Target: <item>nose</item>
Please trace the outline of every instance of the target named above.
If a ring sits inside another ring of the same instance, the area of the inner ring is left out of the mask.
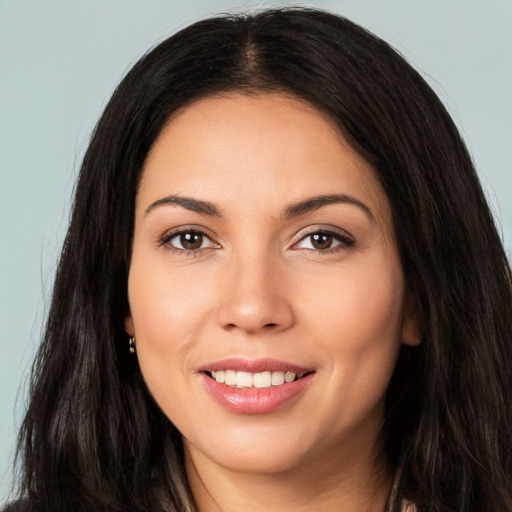
[[[294,312],[288,296],[283,273],[277,262],[272,262],[270,257],[251,258],[236,258],[227,267],[223,276],[219,291],[218,322],[225,330],[239,330],[249,334],[259,334],[263,332],[276,333],[289,329],[295,322]]]

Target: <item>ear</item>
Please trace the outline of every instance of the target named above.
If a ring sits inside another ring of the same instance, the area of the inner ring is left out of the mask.
[[[130,313],[126,314],[124,324],[126,333],[131,337],[135,337],[135,331],[132,317]]]
[[[404,345],[413,346],[417,346],[421,344],[421,332],[419,314],[419,310],[416,299],[412,295],[408,294],[405,301],[401,340]]]

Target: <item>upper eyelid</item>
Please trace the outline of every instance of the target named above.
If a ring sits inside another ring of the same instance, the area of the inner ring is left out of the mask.
[[[210,238],[215,238],[215,235],[208,229],[202,226],[191,224],[190,225],[186,224],[187,225],[182,225],[171,228],[165,230],[161,236],[163,238],[171,237],[178,234],[190,232],[200,233]]]
[[[312,226],[310,229],[302,230],[298,233],[294,240],[289,247],[292,249],[296,248],[296,250],[301,248],[296,247],[308,237],[317,233],[322,233],[331,235],[338,239],[340,246],[345,246],[346,249],[355,245],[356,240],[352,234],[342,228],[331,226],[328,227]],[[325,254],[336,250],[340,247],[336,246],[325,250],[315,249],[314,250],[323,253]],[[313,250],[311,249],[306,248],[303,250]]]
[[[169,244],[170,240],[177,236],[181,234],[188,233],[198,233],[204,236],[210,240],[214,244],[220,246],[220,243],[216,239],[215,235],[211,233],[211,231],[201,226],[193,225],[184,225],[172,228],[167,230],[162,234],[158,237],[158,245],[163,246]]]
[[[328,225],[317,225],[301,229],[294,238],[296,240],[292,243],[295,243],[312,234],[319,233],[327,233],[340,236],[341,237],[349,238],[355,241],[355,237],[351,233],[344,229],[336,226]]]

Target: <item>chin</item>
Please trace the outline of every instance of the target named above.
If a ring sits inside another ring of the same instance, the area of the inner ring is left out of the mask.
[[[300,466],[307,457],[306,442],[288,437],[284,439],[280,436],[273,434],[267,436],[260,434],[252,436],[247,432],[241,439],[239,434],[230,439],[230,435],[224,435],[220,441],[197,446],[186,440],[184,440],[186,456],[193,463],[199,458],[208,459],[214,464],[234,472],[252,474],[269,474],[289,471]]]

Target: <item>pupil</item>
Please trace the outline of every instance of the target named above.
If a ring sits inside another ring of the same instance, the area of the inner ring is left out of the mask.
[[[192,250],[199,249],[202,244],[203,238],[202,234],[198,233],[185,233],[180,236],[180,242],[183,247],[188,250]]]
[[[312,235],[312,244],[315,248],[320,249],[327,249],[331,247],[332,243],[332,235],[322,233],[319,233]]]

